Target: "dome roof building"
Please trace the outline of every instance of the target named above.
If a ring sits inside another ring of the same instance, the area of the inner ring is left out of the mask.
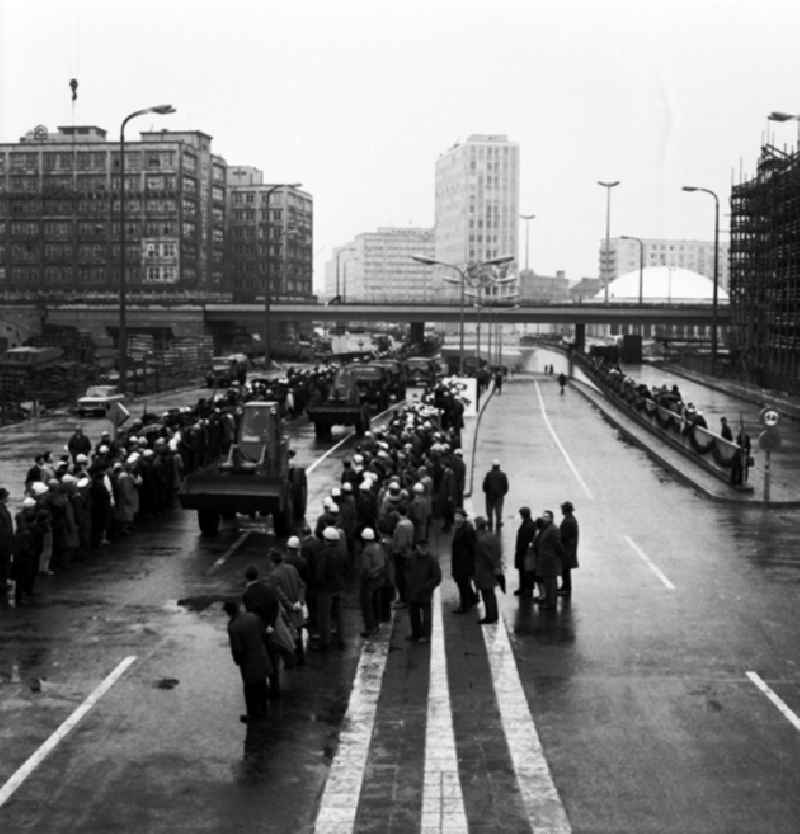
[[[655,266],[645,267],[642,273],[642,298],[645,303],[713,303],[713,281],[704,275],[684,268],[659,265]],[[637,303],[639,299],[639,286],[640,274],[639,269],[626,273],[611,282],[608,287],[608,297],[610,302],[623,302]],[[719,285],[718,290],[718,302],[727,303],[729,299],[726,291]],[[594,295],[594,301],[605,301],[604,288]]]

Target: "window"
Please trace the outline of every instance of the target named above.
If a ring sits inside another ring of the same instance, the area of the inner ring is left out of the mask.
[[[145,187],[147,191],[160,191],[164,189],[164,178],[161,176],[148,174],[145,179]]]
[[[212,168],[212,178],[213,182],[224,182],[225,176],[225,170],[222,166],[214,165]]]
[[[196,204],[192,200],[184,199],[182,202],[182,208],[184,216],[189,217],[193,217],[196,213]]]
[[[184,221],[182,225],[182,233],[184,237],[193,237],[196,232],[196,228],[194,223],[190,222]]]
[[[10,170],[17,171],[34,172],[38,170],[38,153],[11,152],[10,157]]]
[[[192,172],[196,171],[197,167],[197,158],[193,155],[186,153],[183,157],[183,164],[184,170]]]
[[[224,191],[221,187],[215,186],[212,189],[212,198],[214,201],[223,202],[224,200]]]
[[[197,184],[194,178],[184,176],[182,181],[183,185],[183,189],[186,193],[193,194],[197,193]]]

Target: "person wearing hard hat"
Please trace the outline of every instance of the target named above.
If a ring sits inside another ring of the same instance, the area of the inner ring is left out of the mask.
[[[335,619],[337,647],[345,648],[343,607],[341,597],[344,590],[347,565],[340,548],[340,532],[333,526],[328,525],[322,532],[324,547],[320,555],[322,573],[316,594],[319,635],[319,642],[311,648],[315,650],[325,651],[329,648],[331,640],[331,617]]]
[[[361,534],[363,545],[360,557],[360,598],[364,629],[361,637],[368,638],[375,636],[378,632],[378,623],[382,620],[383,611],[382,598],[383,590],[389,581],[389,565],[387,555],[380,541],[376,540],[375,531],[370,527],[365,527]]]

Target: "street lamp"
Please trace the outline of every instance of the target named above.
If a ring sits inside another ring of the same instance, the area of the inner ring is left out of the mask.
[[[120,192],[120,265],[119,288],[119,353],[118,357],[119,389],[121,393],[125,393],[126,387],[127,355],[126,302],[126,248],[125,215],[125,128],[128,122],[141,115],[152,113],[163,115],[175,113],[176,109],[171,105],[165,104],[137,110],[125,117],[120,126],[119,154]]]
[[[626,240],[634,240],[639,243],[640,251],[639,283],[638,304],[643,305],[643,279],[644,257],[644,243],[642,239],[635,236],[621,235],[619,239]]]
[[[429,266],[441,266],[455,270],[460,275],[460,281],[454,282],[447,279],[449,283],[460,283],[460,309],[459,332],[459,376],[463,376],[464,362],[464,313],[465,287],[467,280],[465,269],[457,265],[422,256],[411,255],[411,259],[419,263]],[[514,260],[514,256],[509,255],[486,260],[475,265],[476,269],[483,266],[493,266],[505,264]]]
[[[720,207],[719,198],[713,190],[704,187],[688,186],[683,186],[682,190],[688,192],[703,192],[712,196],[715,201],[714,250],[713,267],[712,325],[711,340],[711,370],[713,375],[715,371],[717,359],[717,325],[718,303],[718,270],[719,248],[719,229]]]
[[[797,147],[800,152],[800,114],[793,114],[782,111],[772,111],[767,117],[769,121],[782,122],[791,121],[793,120],[797,122]]]
[[[536,215],[534,214],[520,214],[520,218],[526,221],[525,225],[526,227],[525,250],[525,272],[529,271],[530,237],[530,222],[528,221],[535,219]]]
[[[266,189],[264,203],[266,207],[266,221],[265,225],[266,237],[266,244],[264,300],[264,352],[265,372],[269,370],[271,362],[270,353],[270,321],[271,299],[271,216],[270,201],[272,193],[282,188],[299,188],[301,183],[285,183],[274,185]]]
[[[620,181],[597,181],[597,184],[606,188],[607,192],[606,218],[605,237],[605,256],[604,260],[606,267],[606,277],[604,291],[604,303],[608,303],[609,299],[609,286],[608,275],[610,255],[610,199],[611,189],[616,186],[620,185]]]

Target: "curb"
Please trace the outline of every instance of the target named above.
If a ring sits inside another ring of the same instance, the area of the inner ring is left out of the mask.
[[[744,500],[715,494],[700,485],[682,470],[672,464],[664,458],[653,448],[633,434],[618,421],[613,413],[583,390],[583,384],[571,378],[569,385],[575,390],[594,408],[601,414],[605,421],[621,433],[628,442],[645,452],[663,468],[671,474],[684,485],[688,486],[708,500],[724,504],[765,509],[770,508],[780,508],[785,509],[800,508],[800,501],[796,500],[788,501],[766,501],[755,499]]]
[[[482,404],[478,412],[473,430],[472,443],[468,473],[468,488],[465,484],[464,498],[471,498],[473,490],[473,474],[476,455],[478,433],[483,415],[486,408],[495,391],[494,381],[492,381],[488,388]]]

